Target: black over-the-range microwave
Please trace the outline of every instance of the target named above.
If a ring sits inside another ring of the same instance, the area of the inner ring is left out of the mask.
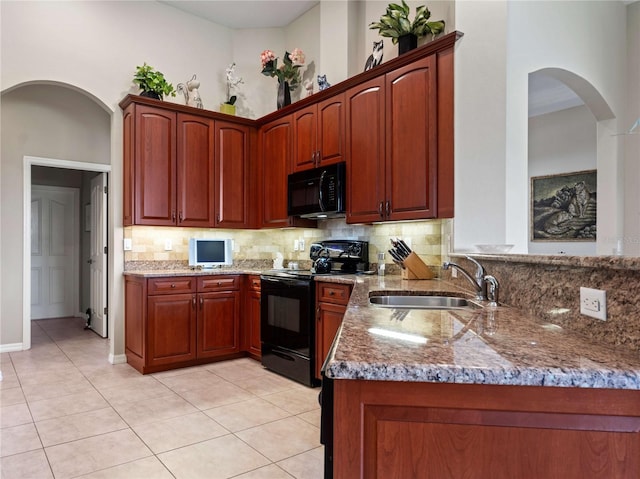
[[[346,187],[345,174],[346,168],[344,162],[315,168],[288,175],[288,215],[315,219],[345,217],[345,195]]]

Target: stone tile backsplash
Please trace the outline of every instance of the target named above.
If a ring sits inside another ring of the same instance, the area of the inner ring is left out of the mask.
[[[283,256],[285,267],[289,261],[302,262],[309,259],[309,247],[311,243],[327,239],[356,239],[369,241],[369,260],[373,267],[378,262],[377,257],[378,252],[386,252],[386,263],[393,263],[387,252],[390,247],[390,238],[397,237],[410,240],[412,249],[430,266],[438,267],[443,253],[443,238],[447,237],[450,220],[430,220],[426,221],[371,225],[349,225],[343,220],[338,219],[319,222],[318,229],[302,229],[298,228],[257,230],[234,230],[164,227],[133,226],[124,228],[124,237],[132,239],[132,250],[124,252],[125,265],[141,262],[159,261],[180,263],[188,261],[188,242],[191,237],[234,238],[234,261],[260,260],[265,261],[272,261],[279,251]],[[294,241],[304,239],[305,245],[304,251],[294,251]],[[171,241],[171,251],[164,250],[166,241]]]

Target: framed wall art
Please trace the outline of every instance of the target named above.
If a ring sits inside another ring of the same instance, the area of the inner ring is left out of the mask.
[[[597,170],[589,170],[577,172],[535,177],[531,178],[530,192],[531,196],[530,229],[530,235],[531,241],[596,241],[597,197]]]

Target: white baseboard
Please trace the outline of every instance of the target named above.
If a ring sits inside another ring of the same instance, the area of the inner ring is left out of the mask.
[[[117,355],[109,354],[108,361],[112,364],[119,364],[126,363],[127,359],[125,354],[121,354]]]
[[[0,345],[0,353],[14,352],[23,351],[23,343],[13,343],[11,344],[4,344]]]

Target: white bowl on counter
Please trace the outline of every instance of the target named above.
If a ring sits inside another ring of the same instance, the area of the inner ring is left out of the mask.
[[[479,252],[493,254],[504,254],[509,252],[514,246],[513,244],[476,244],[475,246]]]

